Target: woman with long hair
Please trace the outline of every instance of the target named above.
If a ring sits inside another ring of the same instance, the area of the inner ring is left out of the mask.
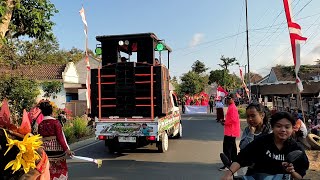
[[[257,103],[252,103],[247,106],[246,110],[247,122],[248,125],[244,130],[241,137],[240,144],[240,149],[244,148],[251,142],[256,138],[262,135],[271,133],[271,128],[268,121],[269,121],[269,116],[265,109],[266,108],[262,105]]]

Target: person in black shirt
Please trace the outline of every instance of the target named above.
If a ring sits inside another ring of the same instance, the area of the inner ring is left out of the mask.
[[[261,136],[257,138],[246,146],[245,148],[241,150],[236,159],[232,164],[229,171],[227,171],[221,179],[225,180],[232,179],[232,174],[233,174],[241,168],[239,167],[249,166],[253,165],[250,174],[245,174],[249,176],[256,173],[264,173],[272,175],[279,174],[291,174],[292,177],[296,179],[302,179],[309,167],[309,161],[307,157],[303,148],[294,141],[291,137],[293,130],[293,126],[295,125],[295,121],[291,114],[284,112],[279,112],[272,115],[270,122],[273,132],[273,133]],[[300,150],[304,153],[301,157],[294,162],[290,164],[284,161],[287,154],[295,150]]]

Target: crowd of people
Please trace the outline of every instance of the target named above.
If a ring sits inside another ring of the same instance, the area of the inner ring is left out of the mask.
[[[272,113],[264,106],[258,103],[251,103],[246,108],[247,125],[242,133],[239,147],[240,151],[238,152],[236,145],[236,138],[240,137],[240,121],[238,111],[234,101],[235,95],[230,93],[227,98],[228,109],[223,123],[224,127],[223,152],[224,154],[232,163],[230,167],[223,166],[218,170],[226,171],[222,178],[223,180],[232,179],[234,174],[242,167],[247,167],[245,174],[249,176],[258,173],[264,173],[273,175],[280,174],[289,174],[296,179],[301,179],[306,173],[309,167],[309,162],[304,150],[304,146],[300,143],[307,135],[307,129],[298,111],[288,112],[279,112],[273,111]],[[302,156],[296,161],[288,163],[285,158],[288,154],[295,150],[299,150],[303,152]]]

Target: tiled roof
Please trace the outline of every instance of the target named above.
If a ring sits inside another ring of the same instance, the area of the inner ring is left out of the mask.
[[[287,70],[283,67],[279,66],[272,68],[275,74],[278,81],[295,81],[294,73]],[[320,67],[316,65],[311,65],[313,66],[307,66],[308,70],[307,72],[303,72],[301,71],[299,72],[299,76],[301,80],[312,80],[312,77],[320,74]]]
[[[62,79],[62,73],[65,69],[66,65],[45,64],[44,64],[42,65],[30,65],[20,66],[16,69],[11,70],[11,67],[5,66],[0,67],[0,75],[9,74],[7,75],[20,76],[36,80],[57,80]]]

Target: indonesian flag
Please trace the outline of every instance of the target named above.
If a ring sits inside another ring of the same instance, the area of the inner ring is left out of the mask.
[[[228,92],[224,90],[221,86],[218,86],[217,91],[217,97],[224,97],[228,95]]]
[[[87,91],[86,95],[87,103],[87,108],[90,109],[91,100],[90,99],[91,90],[90,87],[90,66],[88,52],[88,28],[86,19],[85,14],[85,13],[83,6],[79,12],[81,17],[84,24],[85,42],[85,60],[87,72],[86,81],[86,87]]]
[[[298,88],[301,93],[303,90],[303,86],[301,81],[299,77],[298,78],[298,74],[300,67],[301,62],[300,61],[300,44],[301,42],[305,42],[308,39],[304,37],[303,37],[301,32],[301,28],[300,25],[294,22],[293,23],[293,19],[291,15],[291,10],[290,3],[291,5],[291,0],[283,0],[286,17],[288,25],[289,32],[291,45],[292,49],[293,59],[295,68],[296,82]]]

